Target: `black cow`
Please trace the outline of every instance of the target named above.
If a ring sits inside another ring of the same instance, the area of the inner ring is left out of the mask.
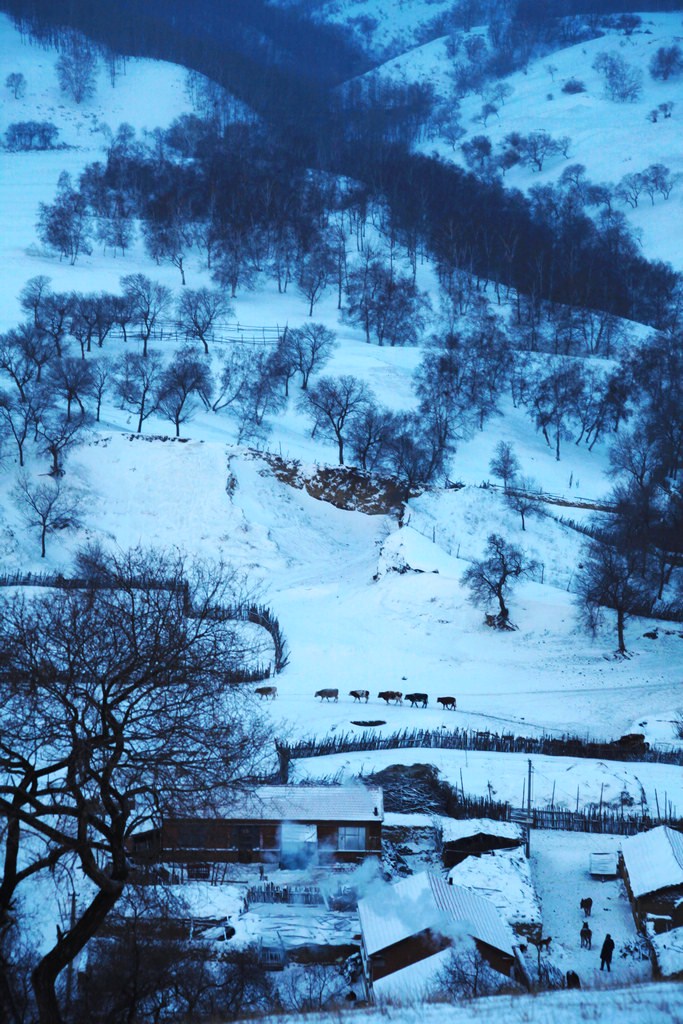
[[[436,702],[442,705],[443,709],[455,710],[457,702],[455,697],[451,696],[445,696],[443,697],[438,697]]]
[[[270,699],[274,700],[277,695],[277,687],[273,686],[266,686],[262,687],[256,688],[255,693],[262,699]]]
[[[354,701],[363,701],[367,703],[369,699],[369,690],[353,690],[349,692],[349,695],[353,697]]]
[[[410,702],[411,707],[420,706],[424,708],[428,706],[428,694],[424,693],[414,693],[405,695],[405,699]]]

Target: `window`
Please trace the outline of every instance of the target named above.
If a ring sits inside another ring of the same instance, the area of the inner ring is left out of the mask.
[[[348,826],[339,828],[338,839],[338,849],[341,851],[364,851],[366,848],[366,831],[365,827]]]

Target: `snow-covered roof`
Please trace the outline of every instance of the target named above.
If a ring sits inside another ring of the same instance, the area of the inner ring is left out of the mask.
[[[676,928],[667,932],[651,935],[650,940],[661,975],[665,978],[683,975],[683,928]]]
[[[457,886],[464,886],[491,901],[505,921],[512,926],[535,924],[540,925],[542,920],[541,906],[531,878],[529,863],[521,847],[510,850],[504,850],[478,857],[468,857],[449,871],[449,877]]]
[[[371,955],[428,928],[445,935],[466,934],[512,955],[512,936],[491,901],[457,885],[448,885],[441,877],[429,872],[423,872],[404,879],[390,887],[382,887],[371,895],[360,900],[358,910],[366,953]]]
[[[447,816],[414,812],[410,814],[389,812],[385,816],[384,823],[386,827],[417,828],[441,828],[444,842],[450,842],[480,834],[495,836],[522,841],[524,837],[523,829],[519,824],[485,818],[473,819],[454,819]]]
[[[443,842],[451,842],[481,834],[522,841],[523,837],[523,830],[521,826],[513,822],[507,822],[490,819],[456,819],[441,817],[439,823],[443,829]]]
[[[373,999],[377,1003],[392,1002],[401,1002],[418,1003],[426,1001],[441,972],[449,965],[451,952],[448,948],[373,981],[372,986]]]
[[[649,831],[635,835],[624,840],[622,851],[633,896],[637,897],[669,887],[683,885],[683,834],[667,826],[659,826]]]
[[[242,820],[310,822],[333,821],[366,822],[383,820],[383,793],[380,787],[359,786],[264,786],[256,788],[253,793],[243,794],[230,804],[215,812],[217,816],[230,820]]]

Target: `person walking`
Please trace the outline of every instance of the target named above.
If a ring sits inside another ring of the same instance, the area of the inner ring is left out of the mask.
[[[600,954],[601,964],[600,970],[603,970],[606,964],[609,973],[611,970],[611,961],[615,946],[615,944],[609,933],[608,933],[603,943]]]

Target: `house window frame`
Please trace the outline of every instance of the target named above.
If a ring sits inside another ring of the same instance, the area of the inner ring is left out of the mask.
[[[366,826],[360,825],[349,825],[345,826],[339,826],[338,833],[337,847],[339,852],[365,852],[367,848],[367,830]]]

